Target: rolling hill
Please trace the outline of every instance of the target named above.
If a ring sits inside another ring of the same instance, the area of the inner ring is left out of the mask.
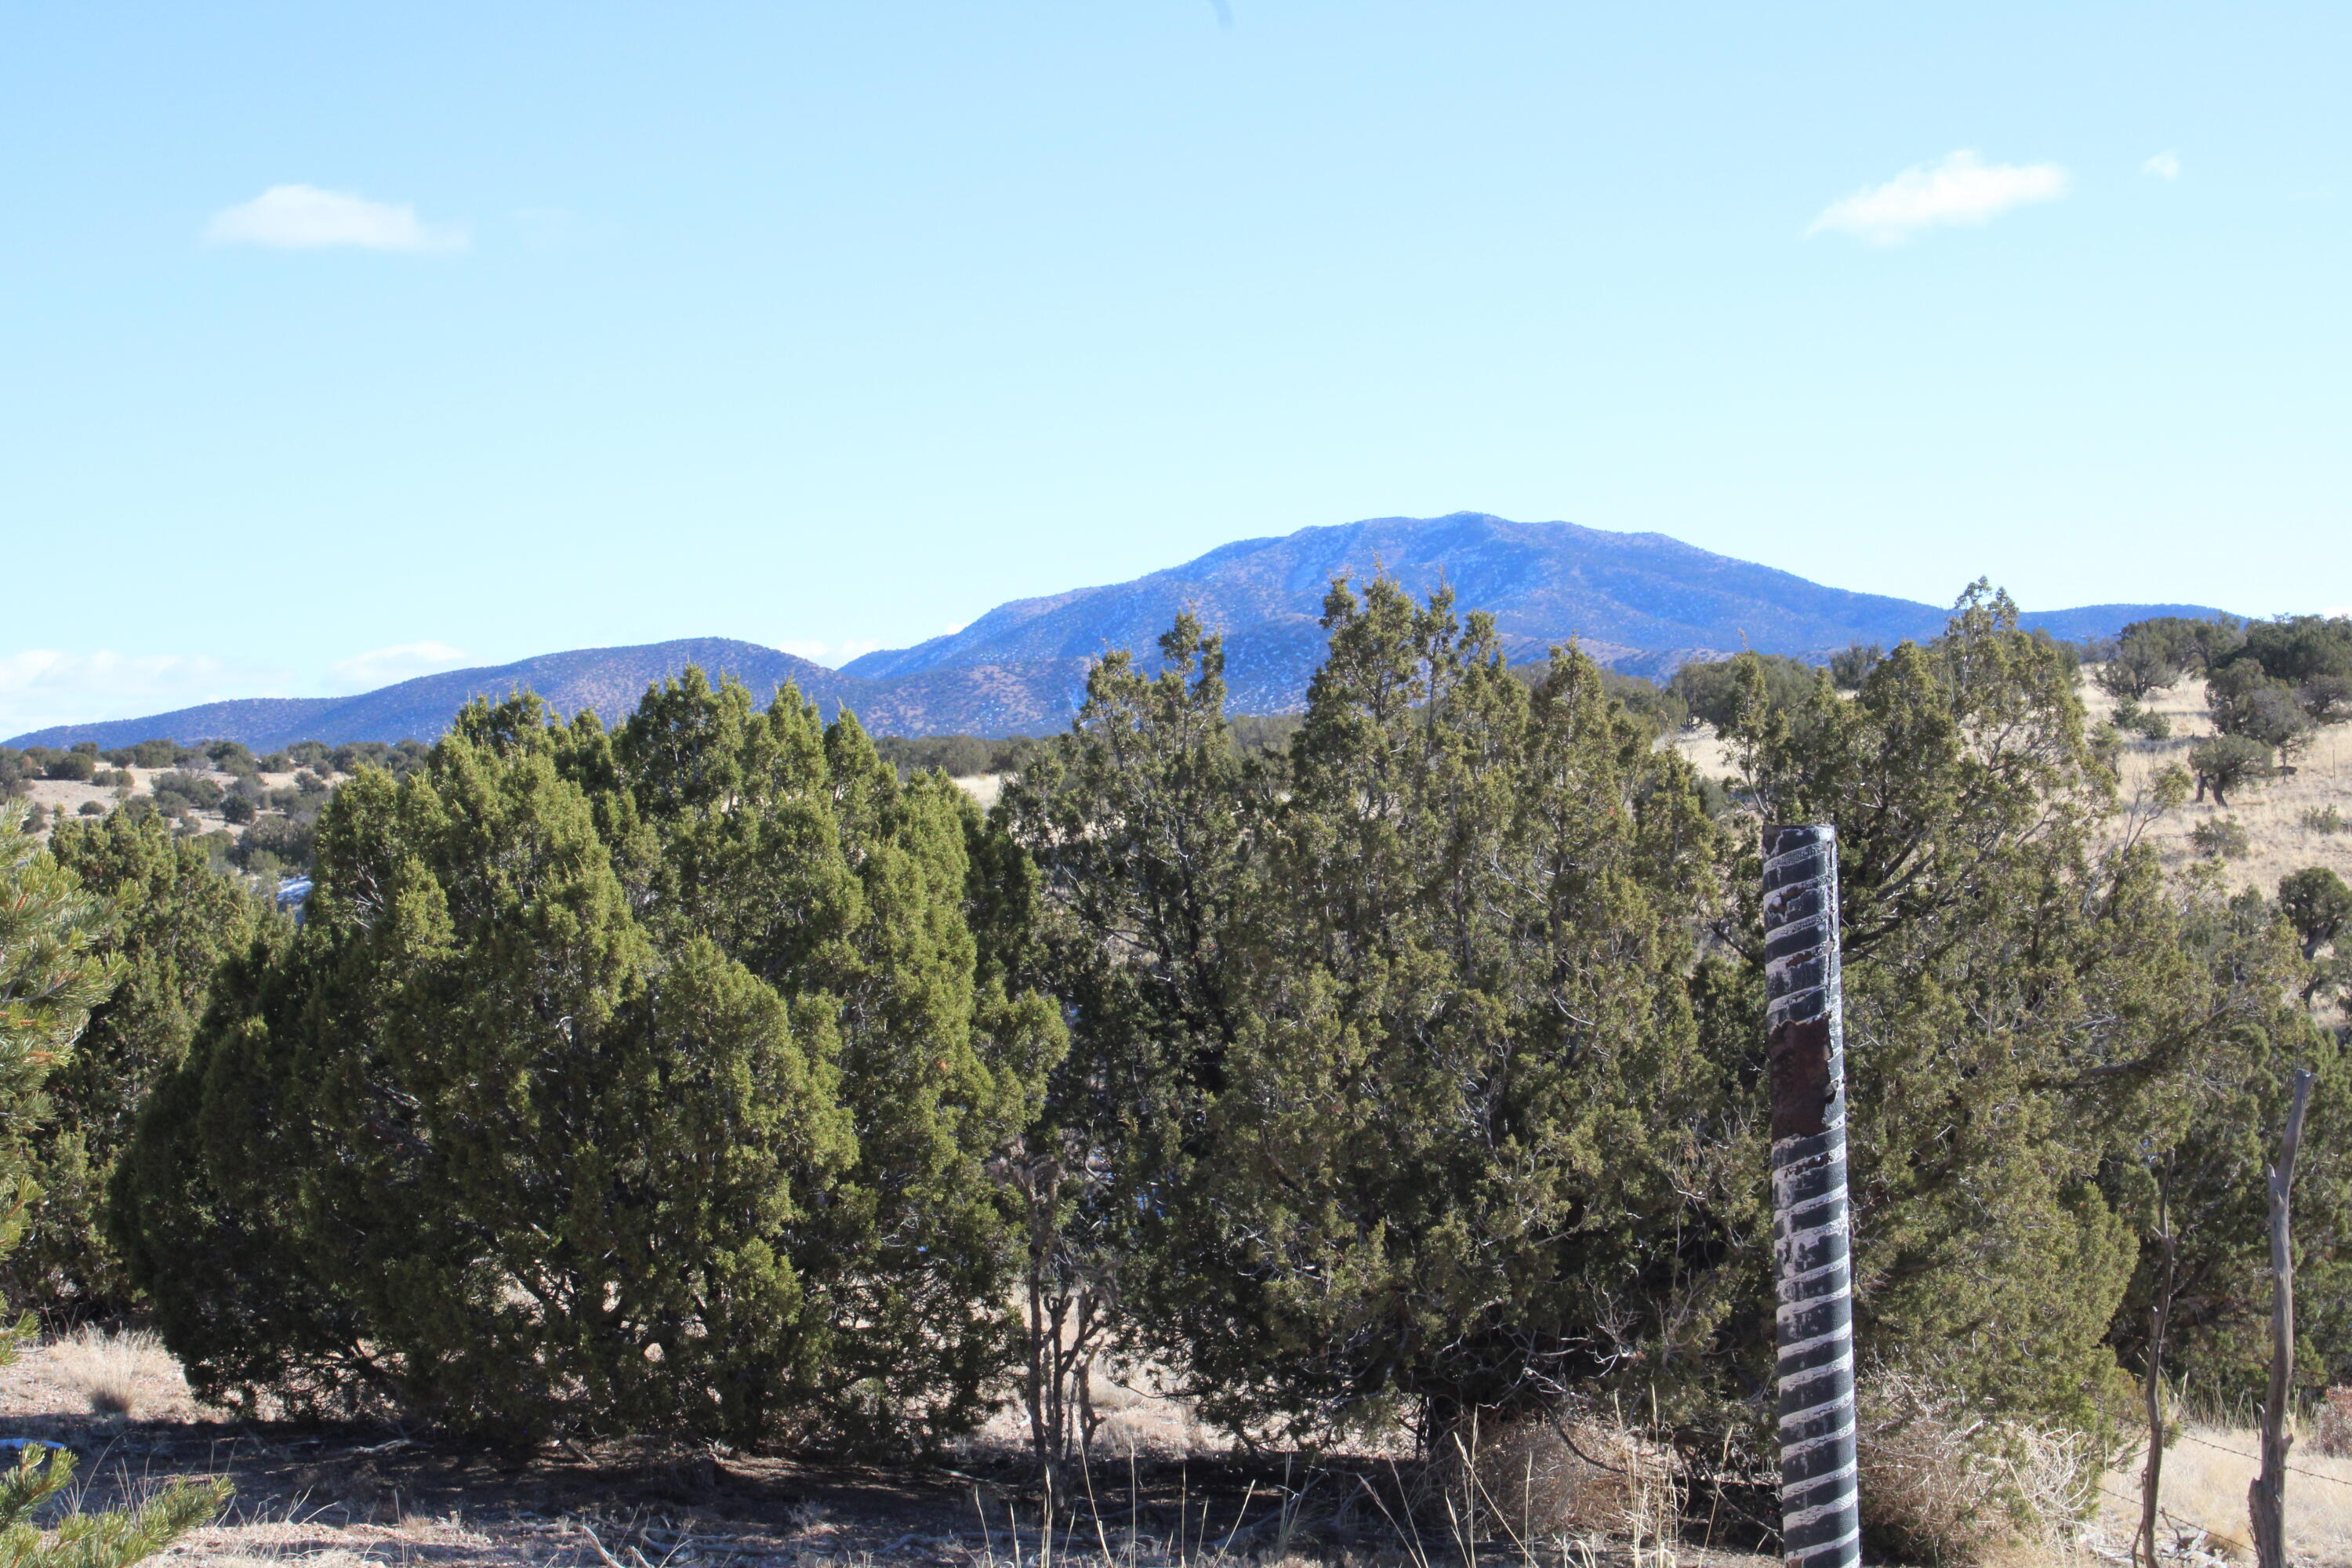
[[[1614,533],[1565,522],[1524,523],[1469,511],[1433,519],[1382,518],[1234,542],[1130,582],[1007,603],[955,633],[902,649],[870,652],[836,671],[760,645],[715,637],[550,654],[508,665],[426,676],[347,699],[244,699],[129,720],[63,726],[14,738],[12,745],[96,742],[108,749],[161,734],[183,741],[231,737],[265,751],[299,740],[390,740],[436,735],[467,699],[530,688],[564,713],[591,708],[610,723],[631,710],[646,686],[693,665],[738,677],[761,700],[789,679],[830,715],[846,703],[877,732],[1003,734],[1059,729],[1074,711],[1088,666],[1106,650],[1129,647],[1144,655],[1181,608],[1225,634],[1233,708],[1239,712],[1295,710],[1324,647],[1318,618],[1332,577],[1387,571],[1417,595],[1450,584],[1460,605],[1492,612],[1513,659],[1534,658],[1570,637],[1617,668],[1651,675],[1743,647],[1813,659],[1854,642],[1893,643],[1938,633],[1947,612],[1928,604],[1841,590],[1652,533]],[[2147,615],[2216,615],[2210,607],[2181,605],[2101,605],[2032,614],[2026,620],[2068,639],[2105,635]]]

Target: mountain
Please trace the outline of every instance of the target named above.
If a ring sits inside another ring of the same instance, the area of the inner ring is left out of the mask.
[[[337,699],[260,699],[217,702],[139,719],[61,726],[17,737],[8,744],[60,747],[89,740],[106,751],[160,735],[184,742],[234,738],[264,753],[302,739],[330,742],[436,737],[467,702],[478,696],[499,700],[518,689],[532,689],[565,715],[591,708],[610,724],[631,712],[647,685],[697,665],[712,674],[733,673],[764,700],[782,680],[793,680],[832,717],[847,693],[864,694],[864,683],[779,650],[729,638],[696,638],[637,647],[579,650],[541,656],[500,667],[465,669],[421,677],[361,695]]]
[[[1324,650],[1318,617],[1332,577],[1386,571],[1416,595],[1450,584],[1461,607],[1490,611],[1512,659],[1534,658],[1573,636],[1593,656],[1626,671],[1661,677],[1684,662],[1743,647],[1815,659],[1857,641],[1885,646],[1941,632],[1948,612],[1927,604],[1841,590],[1652,533],[1614,533],[1561,521],[1526,523],[1466,511],[1435,519],[1384,518],[1229,543],[1188,563],[1124,583],[1007,603],[955,633],[907,648],[869,653],[835,671],[760,645],[714,638],[551,654],[500,667],[428,676],[352,698],[226,701],[142,719],[53,728],[8,742],[60,746],[89,739],[109,749],[161,734],[185,741],[228,737],[268,751],[299,739],[387,741],[436,735],[468,698],[530,688],[565,713],[590,708],[610,723],[630,710],[646,686],[693,664],[742,679],[761,700],[789,679],[830,715],[845,702],[877,733],[1011,733],[1055,730],[1069,721],[1091,663],[1108,649],[1133,647],[1149,666],[1154,640],[1185,607],[1225,636],[1232,707],[1238,712],[1295,710]],[[2221,611],[2186,605],[2103,605],[2031,614],[2024,620],[2067,640],[2110,635],[2130,621],[2158,615],[2211,616]]]
[[[1035,671],[1045,681],[1068,679],[1105,649],[1128,647],[1142,654],[1184,607],[1225,636],[1235,710],[1262,712],[1296,707],[1321,655],[1320,604],[1335,574],[1360,580],[1383,568],[1416,595],[1451,584],[1459,605],[1490,611],[1513,660],[1535,658],[1573,635],[1592,656],[1629,672],[1660,676],[1693,658],[1717,658],[1741,647],[1815,659],[1855,642],[1894,643],[1940,634],[1948,612],[1932,605],[1827,587],[1785,572],[1708,552],[1656,533],[1615,533],[1560,521],[1527,523],[1469,511],[1434,519],[1384,518],[1229,543],[1188,563],[1126,583],[1006,603],[959,631],[905,649],[872,652],[843,667],[843,674],[884,682],[954,667]],[[2026,616],[2068,640],[2111,634],[2130,621],[2158,614],[2220,614],[2197,605],[2102,605]]]

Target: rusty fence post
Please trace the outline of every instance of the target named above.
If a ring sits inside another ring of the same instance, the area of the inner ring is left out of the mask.
[[[1832,825],[1768,826],[1762,834],[1768,1046],[1770,1070],[1782,1552],[1789,1568],[1847,1568],[1860,1560],[1839,931],[1837,845]]]

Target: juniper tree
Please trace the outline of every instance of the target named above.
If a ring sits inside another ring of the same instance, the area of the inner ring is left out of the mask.
[[[2321,949],[2337,941],[2352,920],[2352,889],[2331,868],[2313,866],[2282,879],[2278,891],[2279,910],[2301,941],[2303,956],[2307,962],[2316,958]]]
[[[1242,758],[1223,715],[1223,646],[1187,612],[1160,641],[1160,672],[1146,676],[1125,649],[1110,652],[1089,671],[1086,699],[1068,733],[1034,750],[1000,800],[996,820],[1038,868],[1031,939],[1013,962],[1055,993],[1073,1021],[1069,1053],[1052,1076],[1041,1119],[1004,1173],[1029,1194],[1033,1214],[1029,1394],[1040,1447],[1052,1460],[1067,1451],[1093,1356],[1147,1349],[1182,1354],[1167,1335],[1150,1333],[1146,1303],[1167,1289],[1177,1191],[1201,1153],[1202,1106],[1226,1083],[1226,1060],[1243,1021],[1243,915],[1253,900],[1253,838],[1275,794],[1273,760]],[[1079,1352],[1055,1363],[1063,1342]],[[1055,1398],[1055,1377],[1074,1384]]]
[[[1093,1124],[1125,1135],[1145,1232],[1127,1285],[1139,1332],[1174,1361],[1214,1418],[1317,1430],[1363,1423],[1401,1407],[1440,1423],[1470,1405],[1541,1405],[1569,1387],[1702,1346],[1727,1304],[1719,1261],[1755,1244],[1756,1184],[1723,1176],[1723,1086],[1701,1063],[1684,980],[1715,839],[1686,769],[1608,700],[1591,661],[1563,649],[1533,690],[1507,673],[1490,621],[1457,622],[1444,595],[1421,607],[1383,579],[1358,596],[1336,584],[1325,610],[1332,650],[1314,683],[1280,787],[1241,768],[1223,742],[1216,648],[1181,621],[1156,682],[1108,661],[1075,733],[1005,808],[1044,861],[1045,894],[1074,924],[1064,959],[1082,976],[1066,1105],[1097,1095],[1108,1112],[1133,1079],[1163,1086],[1129,1122],[1105,1112]]]
[[[113,911],[33,845],[21,828],[22,806],[0,805],[0,1253],[14,1244],[22,1233],[26,1204],[38,1194],[25,1142],[45,1115],[44,1084],[59,1068],[68,1066],[90,1009],[103,1004],[123,974],[121,958],[107,952]],[[154,1554],[217,1514],[230,1495],[225,1483],[183,1482],[168,1486],[131,1510],[91,1514],[71,1506],[44,1531],[35,1513],[71,1486],[77,1457],[64,1447],[25,1444],[13,1468],[0,1471],[0,1558],[32,1568],[120,1568]],[[33,1324],[27,1317],[0,1331],[0,1366],[14,1362]]]
[[[858,1154],[808,1230],[804,1254],[836,1328],[835,1360],[815,1396],[835,1426],[882,1437],[956,1430],[978,1418],[984,1384],[1006,1357],[1009,1326],[1000,1303],[1008,1217],[984,1163],[1015,1140],[1029,1118],[1043,1069],[1062,1047],[1059,1019],[1043,997],[1008,993],[1000,968],[984,972],[972,922],[1026,868],[985,847],[986,833],[965,796],[936,773],[902,783],[850,714],[823,727],[813,706],[788,687],[761,713],[732,680],[713,690],[692,670],[651,692],[612,739],[613,779],[655,847],[649,917],[657,930],[708,931],[720,948],[784,994],[825,999],[838,1042],[843,1101]]]
[[[2188,763],[2196,782],[2196,798],[2201,802],[2210,789],[2217,807],[2228,805],[2227,795],[2273,777],[2277,771],[2273,760],[2273,748],[2246,735],[2224,733],[2207,738],[2191,748]]]
[[[262,914],[260,904],[239,883],[213,870],[201,848],[172,836],[159,818],[116,813],[99,819],[59,826],[49,845],[56,860],[113,912],[99,951],[121,959],[122,980],[91,1014],[72,1058],[50,1076],[47,1089],[54,1113],[33,1137],[31,1155],[42,1195],[30,1212],[27,1238],[6,1261],[15,1296],[54,1311],[108,1311],[128,1304],[128,1284],[100,1230],[100,1211],[108,1182],[147,1091],[184,1057],[221,961],[248,942]]]
[[[1737,735],[1757,800],[1771,820],[1832,820],[1840,826],[1859,1322],[1887,1354],[1939,1355],[1975,1393],[2095,1426],[2119,1390],[2105,1341],[2138,1256],[2132,1218],[2100,1180],[2111,1161],[2139,1148],[2179,1086],[2227,1028],[2291,1026],[2274,968],[2243,975],[2198,952],[2152,852],[2103,843],[2114,780],[2095,759],[2063,660],[2016,626],[2014,605],[1980,584],[1962,599],[1946,636],[1931,647],[1898,647],[1849,702],[1822,687],[1808,704],[1775,707],[1764,701],[1759,671]]]
[[[472,708],[404,782],[368,770],[340,790],[320,824],[318,878],[301,931],[234,963],[185,1066],[160,1089],[117,1187],[116,1230],[169,1341],[216,1398],[323,1390],[347,1403],[374,1400],[514,1441],[558,1431],[673,1431],[751,1440],[927,1438],[974,1418],[978,1386],[1003,1361],[1003,1215],[979,1163],[1018,1119],[1055,1028],[1049,1010],[977,993],[964,838],[972,824],[942,785],[901,789],[847,721],[824,734],[795,695],[756,715],[739,687],[713,692],[698,676],[653,693],[634,726],[609,736],[592,716],[551,726],[534,699]]]

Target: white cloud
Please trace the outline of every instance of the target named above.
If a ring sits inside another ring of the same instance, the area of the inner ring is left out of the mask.
[[[284,692],[288,683],[287,671],[232,666],[211,656],[178,654],[129,656],[104,650],[82,655],[53,649],[33,649],[0,656],[0,736],[9,736],[60,724],[89,722],[175,710],[227,698]]]
[[[462,650],[440,642],[427,641],[371,650],[340,660],[330,668],[331,683],[335,689],[354,692],[370,690],[424,675],[463,667],[470,661],[470,656]]]
[[[204,237],[215,244],[250,244],[278,248],[350,247],[417,253],[464,249],[469,241],[463,228],[430,226],[420,220],[412,205],[373,201],[354,194],[297,184],[272,186],[252,200],[215,213]]]
[[[1885,184],[1856,192],[1827,207],[1807,230],[1807,237],[1824,231],[1849,234],[1877,244],[1895,244],[1927,228],[1942,225],[1979,224],[2015,205],[2060,198],[2068,187],[2066,172],[2055,164],[1985,165],[1973,151],[1958,150],[1937,163],[1914,166]]]
[[[2157,153],[2147,159],[2142,166],[2141,173],[2168,181],[2177,180],[2180,173],[2181,165],[2176,154],[2168,151]]]
[[[787,639],[774,644],[781,651],[835,668],[867,652],[880,648],[883,645],[878,638],[861,638],[832,643],[811,639]]]

